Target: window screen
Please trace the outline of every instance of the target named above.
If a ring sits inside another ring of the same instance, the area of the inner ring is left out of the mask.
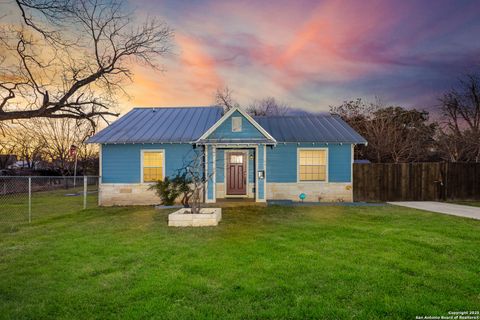
[[[232,132],[241,132],[242,130],[242,118],[240,117],[232,117]]]
[[[299,150],[299,181],[326,181],[326,150]]]
[[[155,182],[163,179],[163,165],[164,161],[163,156],[164,158],[163,152],[157,151],[143,151],[143,182]]]

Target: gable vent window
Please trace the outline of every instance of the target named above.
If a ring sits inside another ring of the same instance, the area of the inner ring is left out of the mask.
[[[240,117],[232,117],[232,132],[241,132],[242,130],[242,118]]]

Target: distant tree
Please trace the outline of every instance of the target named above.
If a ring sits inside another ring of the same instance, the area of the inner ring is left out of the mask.
[[[43,159],[45,148],[45,141],[34,132],[36,131],[31,129],[36,126],[30,121],[22,122],[11,126],[8,135],[9,140],[15,147],[15,153],[20,161],[21,159],[28,169],[36,170],[36,164]]]
[[[459,161],[480,162],[480,79],[479,75],[469,74],[460,80],[457,87],[444,94],[440,100],[441,104],[442,124],[438,137],[438,147],[444,159],[451,161]]]
[[[98,175],[99,157],[99,149],[97,145],[91,144],[86,144],[85,141],[79,141],[79,143],[77,146],[79,172],[85,175]],[[89,136],[84,137],[88,138]]]
[[[0,170],[6,169],[10,165],[16,160],[16,148],[15,143],[9,139],[9,135],[10,131],[8,127],[3,127],[0,133]]]
[[[289,113],[291,109],[287,104],[279,102],[273,97],[266,97],[266,98],[255,100],[247,107],[245,108],[246,112],[253,116],[270,116],[285,115]],[[222,88],[218,88],[215,94],[215,104],[222,106],[225,113],[231,109],[236,108],[242,108],[242,106],[234,99],[233,95],[233,91],[227,86]]]
[[[253,116],[282,116],[287,114],[292,110],[287,104],[279,102],[273,97],[268,97],[255,101],[246,108],[247,113]]]
[[[35,132],[45,144],[45,156],[51,164],[53,169],[59,172],[63,175],[69,175],[73,174],[74,157],[70,156],[70,149],[73,144],[77,147],[77,157],[81,162],[82,156],[82,150],[90,148],[88,146],[84,146],[86,139],[93,134],[93,127],[89,121],[79,121],[66,118],[62,119],[37,119]],[[85,156],[86,159],[89,156],[86,152]]]
[[[433,146],[436,129],[436,123],[429,123],[428,112],[402,108],[397,106],[384,106],[381,102],[371,103],[366,103],[360,99],[345,102],[341,106],[331,108],[331,112],[340,116],[368,141],[368,145],[359,147],[358,150],[358,157],[368,159],[374,162],[392,162],[397,163],[401,162],[422,161],[428,160]]]
[[[167,25],[155,19],[146,18],[141,22],[135,21],[126,1],[120,0],[71,0],[67,1],[55,0],[18,0],[14,2],[18,10],[18,19],[16,24],[3,23],[0,28],[0,127],[3,120],[38,118],[68,118],[80,120],[89,119],[93,125],[96,118],[119,115],[111,109],[115,104],[117,93],[124,93],[123,84],[132,77],[131,63],[135,62],[159,69],[156,58],[164,55],[169,51],[172,32]]]
[[[227,86],[226,86],[222,88],[218,88],[215,94],[215,103],[218,105],[223,107],[224,111],[225,112],[230,111],[229,110],[234,108],[238,108],[241,106],[234,100],[233,95],[233,90],[232,90]]]

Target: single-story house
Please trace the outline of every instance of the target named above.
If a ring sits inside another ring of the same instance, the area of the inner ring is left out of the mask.
[[[303,193],[306,201],[352,201],[352,177],[353,149],[356,144],[366,144],[365,140],[337,115],[268,116],[252,117],[240,109],[234,108],[225,113],[221,107],[201,107],[135,108],[103,130],[90,138],[88,142],[100,144],[100,182],[99,205],[136,205],[157,204],[160,200],[148,187],[154,182],[168,176],[174,177],[201,150],[204,167],[204,174],[208,179],[205,189],[204,199],[208,204],[224,198],[244,198],[260,202],[271,200],[290,200],[299,201],[299,195]]]

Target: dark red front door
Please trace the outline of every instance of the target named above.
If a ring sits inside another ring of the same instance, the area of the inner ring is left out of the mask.
[[[246,195],[246,160],[245,153],[241,152],[228,152],[227,155],[227,195]]]

